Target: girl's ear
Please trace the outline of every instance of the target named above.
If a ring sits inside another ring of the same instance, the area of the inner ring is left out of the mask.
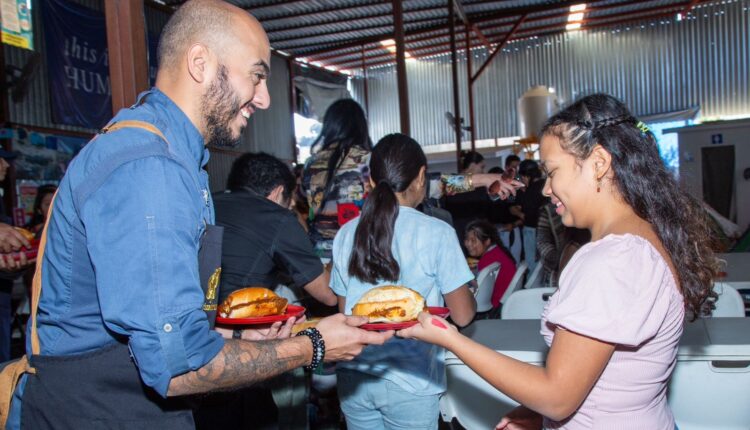
[[[604,178],[610,169],[611,168],[612,158],[611,154],[602,147],[601,145],[597,144],[593,149],[590,156],[589,156],[594,165],[595,171],[595,180],[599,181]]]

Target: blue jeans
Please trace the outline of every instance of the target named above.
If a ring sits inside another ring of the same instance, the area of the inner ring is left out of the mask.
[[[342,369],[337,372],[338,393],[348,430],[434,430],[438,429],[439,405],[439,395],[420,396],[403,390],[396,384],[390,381],[360,372]]]
[[[533,271],[537,263],[536,248],[536,228],[523,226],[523,246],[526,263],[527,262],[529,274]]]

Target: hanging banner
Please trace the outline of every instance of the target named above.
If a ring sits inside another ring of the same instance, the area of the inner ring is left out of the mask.
[[[104,14],[72,3],[65,0],[44,0],[41,4],[41,14],[45,38],[53,123],[78,126],[99,130],[112,117],[111,92],[108,63],[108,57],[105,19]]]
[[[31,14],[31,0],[0,0],[0,16],[2,23],[2,42],[9,45],[26,49],[33,50],[33,34]]]

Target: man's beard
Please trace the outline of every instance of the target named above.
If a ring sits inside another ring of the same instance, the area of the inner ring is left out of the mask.
[[[202,98],[202,105],[204,112],[204,119],[206,126],[206,145],[217,147],[233,147],[239,144],[242,130],[240,130],[240,136],[232,136],[232,132],[229,125],[236,117],[240,113],[241,107],[238,95],[232,89],[228,80],[228,73],[227,69],[224,65],[220,65],[216,79],[212,82],[207,91]]]

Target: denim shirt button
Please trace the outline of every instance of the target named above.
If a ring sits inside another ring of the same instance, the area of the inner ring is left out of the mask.
[[[170,323],[166,323],[163,327],[163,330],[168,333],[172,331],[173,328],[171,324]]]

